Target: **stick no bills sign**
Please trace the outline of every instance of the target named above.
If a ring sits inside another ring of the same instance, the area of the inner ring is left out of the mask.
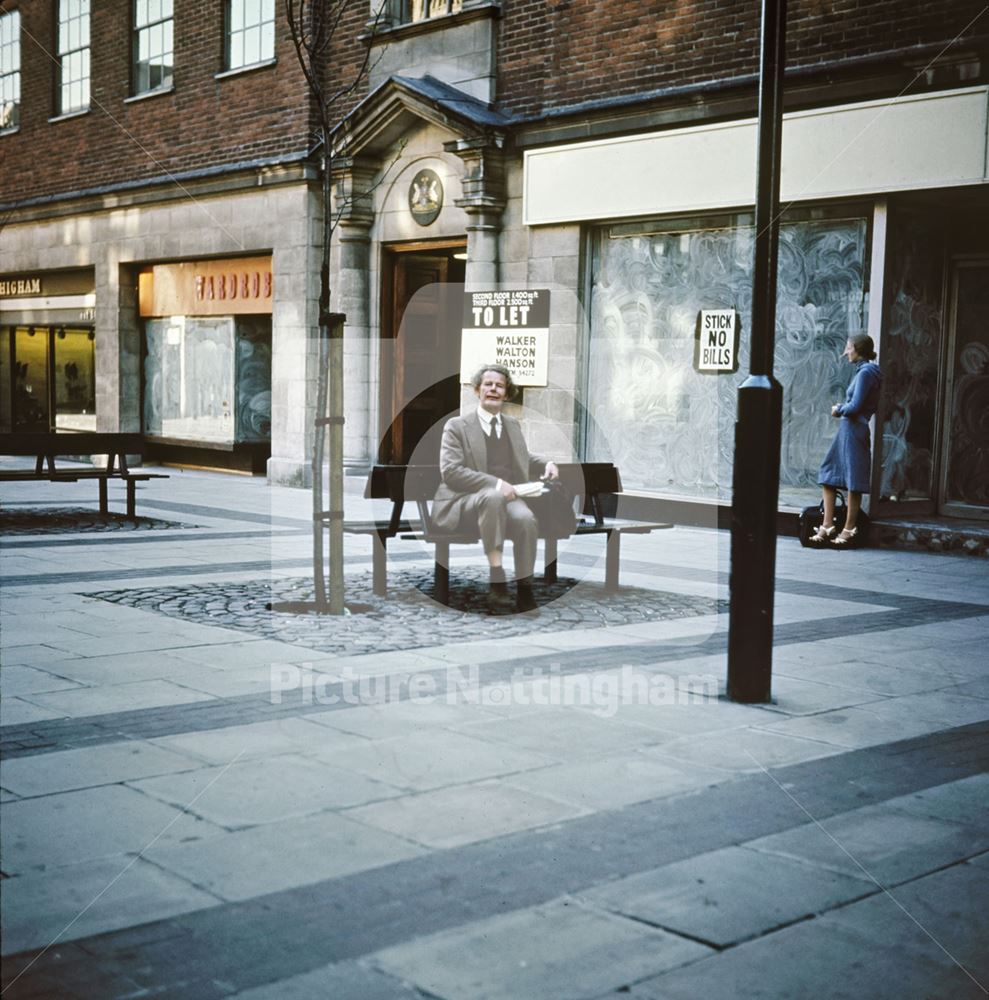
[[[734,309],[727,310],[699,310],[695,333],[694,368],[701,373],[732,373],[737,371],[740,327],[738,315]]]
[[[500,364],[511,370],[515,383],[521,386],[546,386],[548,382],[548,357],[550,293],[548,289],[477,292],[465,293],[461,353],[461,383],[468,383],[476,371],[484,364]]]

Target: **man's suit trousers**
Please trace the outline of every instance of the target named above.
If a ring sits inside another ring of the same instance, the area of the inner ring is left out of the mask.
[[[464,498],[462,523],[477,524],[485,552],[503,549],[506,537],[512,541],[516,579],[530,578],[534,571],[538,533],[538,522],[528,505],[521,499],[507,500],[498,488],[486,488]]]

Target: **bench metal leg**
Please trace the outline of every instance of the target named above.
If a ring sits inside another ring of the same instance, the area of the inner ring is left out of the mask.
[[[379,597],[385,597],[387,593],[387,577],[386,562],[387,554],[386,550],[387,538],[383,533],[377,532],[372,535],[372,555],[373,593]]]
[[[107,481],[104,477],[98,480],[99,493],[100,511],[104,515],[108,514],[108,490]]]
[[[136,496],[135,492],[136,484],[135,480],[127,479],[127,517],[129,520],[136,521]]]
[[[610,593],[617,592],[619,588],[620,549],[621,535],[620,531],[615,530],[607,532],[606,564],[606,570],[605,591]]]
[[[545,541],[545,560],[544,581],[549,584],[556,583],[557,577],[558,540],[555,538],[547,538]]]
[[[436,547],[434,571],[434,597],[440,604],[449,605],[449,562],[450,548],[448,542],[437,542]]]

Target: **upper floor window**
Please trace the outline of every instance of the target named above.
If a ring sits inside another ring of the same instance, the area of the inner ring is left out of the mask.
[[[225,69],[233,70],[272,60],[274,55],[275,0],[227,0],[225,29],[226,51]]]
[[[134,75],[133,82],[135,95],[172,86],[173,76],[173,0],[134,0]]]
[[[397,23],[413,23],[444,15],[461,12],[463,0],[393,0],[395,15]]]
[[[8,13],[0,14],[0,131],[15,129],[19,124],[20,96],[20,13],[16,10]]]
[[[56,99],[57,113],[62,114],[88,109],[90,101],[90,0],[58,0],[58,79]]]

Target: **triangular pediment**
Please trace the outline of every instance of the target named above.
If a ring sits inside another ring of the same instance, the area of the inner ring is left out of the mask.
[[[465,93],[432,77],[413,78],[393,76],[381,84],[346,116],[333,132],[334,155],[348,157],[381,155],[405,135],[425,122],[449,130],[456,138],[475,139],[483,137],[503,138],[513,122],[509,116]]]

